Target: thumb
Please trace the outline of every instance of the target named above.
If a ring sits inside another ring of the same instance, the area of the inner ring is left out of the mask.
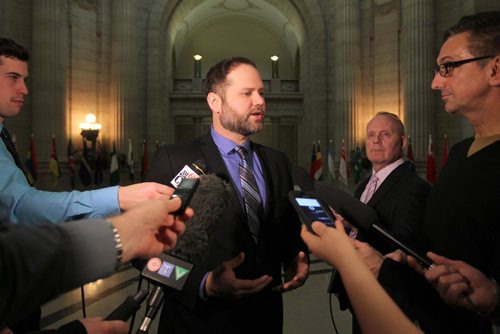
[[[443,256],[438,255],[432,252],[427,252],[427,255],[434,263],[439,264],[446,264],[450,262],[452,261]]]
[[[245,256],[243,252],[241,252],[235,257],[225,262],[225,265],[230,268],[235,268],[241,265],[243,262],[245,258]]]
[[[312,228],[312,229],[316,235],[320,236],[326,232],[327,226],[324,224],[320,222],[314,221],[311,226]]]

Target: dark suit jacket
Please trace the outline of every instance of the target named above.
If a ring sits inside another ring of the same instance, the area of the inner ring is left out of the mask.
[[[421,231],[425,215],[426,200],[430,189],[430,185],[426,182],[415,173],[413,163],[406,161],[392,172],[377,189],[367,204],[377,212],[380,224],[385,227],[399,240],[413,247],[417,246],[415,242]],[[383,254],[394,251],[395,247],[376,235],[361,231],[356,239],[366,242]],[[365,188],[370,178],[360,183],[355,191],[354,196],[359,199]]]
[[[282,299],[280,294],[271,291],[271,287],[281,284],[281,272],[299,252],[307,249],[300,237],[300,222],[287,198],[287,194],[293,187],[289,162],[284,154],[255,143],[254,148],[259,157],[263,170],[267,195],[262,219],[258,245],[254,243],[246,221],[246,216],[237,195],[237,189],[233,187],[226,213],[210,237],[206,257],[203,263],[196,265],[181,293],[168,294],[162,312],[159,328],[159,333],[255,333],[263,330],[263,323],[267,332],[282,332]],[[156,155],[146,177],[146,181],[154,181],[169,185],[173,177],[188,163],[201,159],[207,163],[207,172],[217,174],[231,181],[229,173],[217,147],[209,133],[189,142],[162,147]],[[235,300],[211,299],[205,302],[199,298],[199,287],[204,276],[223,262],[236,256],[244,251],[245,259],[242,265],[235,270],[237,277],[243,279],[254,279],[266,274],[274,277],[270,287],[255,295]]]
[[[406,161],[395,169],[384,181],[377,189],[367,204],[377,212],[380,224],[387,228],[397,239],[415,248],[415,241],[420,234],[425,214],[425,209],[427,196],[430,190],[430,186],[416,174],[412,162]],[[386,254],[395,250],[395,246],[379,236],[368,231],[360,231],[357,237],[358,240],[368,243],[382,254]],[[349,301],[340,280],[334,277],[333,286],[333,291],[339,294],[339,301],[341,309],[345,309],[349,307]],[[361,196],[370,178],[368,178],[358,185],[354,195],[358,200]]]

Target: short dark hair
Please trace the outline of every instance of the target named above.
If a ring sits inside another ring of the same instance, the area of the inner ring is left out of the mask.
[[[14,58],[25,62],[29,61],[29,51],[24,47],[18,44],[11,39],[5,38],[0,37],[0,55],[9,58]]]
[[[470,39],[469,50],[473,56],[479,56],[490,55],[495,56],[500,54],[500,11],[493,11],[489,12],[483,12],[462,17],[458,22],[458,23],[448,29],[444,35],[444,42],[451,36],[461,33],[469,33],[471,37]]]
[[[232,57],[220,61],[216,64],[207,72],[205,80],[205,92],[208,96],[209,92],[220,93],[220,90],[225,83],[228,74],[237,66],[242,64],[246,64],[257,68],[255,63],[251,60],[247,58],[243,57]]]

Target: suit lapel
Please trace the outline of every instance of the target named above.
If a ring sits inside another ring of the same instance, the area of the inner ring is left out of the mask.
[[[407,167],[406,162],[399,166],[392,172],[388,176],[375,192],[372,197],[367,204],[372,207],[376,205],[399,180],[401,176],[405,173]]]

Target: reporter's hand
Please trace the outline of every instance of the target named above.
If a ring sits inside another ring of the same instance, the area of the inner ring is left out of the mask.
[[[234,258],[223,263],[214,270],[209,273],[205,284],[205,290],[208,297],[215,297],[229,299],[238,299],[259,292],[267,286],[272,281],[272,277],[265,275],[253,280],[245,280],[236,278],[234,272],[234,268],[236,268],[244,262],[244,253],[241,253]]]
[[[346,235],[343,223],[337,219],[336,223],[336,229],[328,227],[320,222],[313,222],[311,226],[314,233],[311,233],[304,224],[302,227],[301,236],[311,252],[312,252],[319,258],[325,261],[337,269],[349,263],[352,256],[357,256],[354,248],[349,237]]]
[[[157,199],[163,197],[169,198],[172,193],[173,193],[174,189],[165,185],[153,182],[145,182],[141,183],[135,184],[129,186],[119,187],[118,192],[118,200],[120,209],[125,210],[123,211],[129,210],[146,201],[153,199]]]
[[[119,320],[107,321],[97,317],[88,317],[90,318],[78,319],[84,326],[86,330],[87,334],[127,334],[129,330],[129,325],[125,322]]]
[[[304,252],[300,251],[298,255],[294,258],[291,264],[285,272],[284,284],[274,287],[273,290],[279,292],[287,292],[302,286],[307,278],[309,271],[309,266],[307,258]]]
[[[184,222],[193,216],[193,210],[188,207],[182,216],[174,216],[170,213],[175,211],[180,208],[181,202],[180,198],[169,199],[163,197],[159,199],[152,200],[122,214],[108,219],[117,229],[121,239],[123,252],[122,260],[124,263],[134,258],[146,258],[157,255],[174,247],[177,242],[178,238],[184,231],[185,227]]]
[[[496,298],[497,288],[493,282],[480,271],[464,262],[460,261],[451,260],[428,251],[427,256],[435,262],[431,269],[425,271],[424,276],[434,287],[439,293],[442,299],[450,305],[464,308],[470,310],[479,311],[487,314],[491,313],[496,306],[497,301]]]
[[[377,278],[384,259],[384,257],[377,251],[367,243],[363,242],[353,239],[352,242],[358,253],[361,256],[365,263],[376,278]]]

